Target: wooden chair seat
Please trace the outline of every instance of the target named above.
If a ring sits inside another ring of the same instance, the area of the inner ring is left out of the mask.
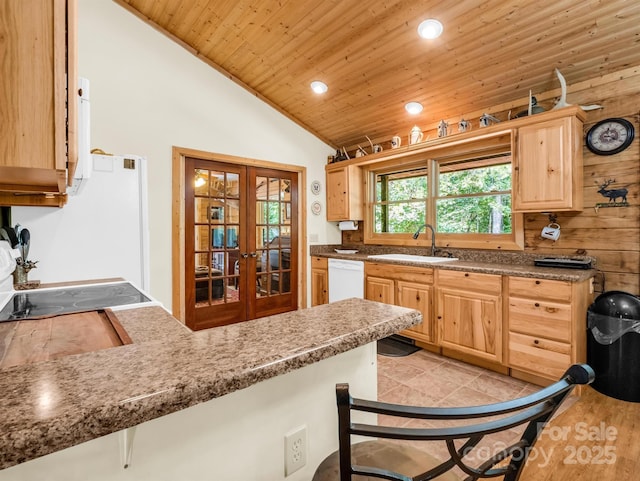
[[[382,469],[387,469],[413,477],[441,463],[438,459],[414,447],[383,440],[375,440],[356,443],[351,446],[351,453],[353,464],[370,466]],[[326,458],[317,469],[312,481],[336,481],[340,479],[339,451],[336,451]],[[450,471],[433,479],[437,481],[460,481],[460,478]],[[380,481],[378,477],[354,475],[352,481]]]

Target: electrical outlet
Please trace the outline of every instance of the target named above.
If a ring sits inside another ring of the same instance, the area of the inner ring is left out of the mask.
[[[307,435],[306,426],[304,425],[290,432],[285,435],[285,476],[288,476],[306,465],[307,457]]]

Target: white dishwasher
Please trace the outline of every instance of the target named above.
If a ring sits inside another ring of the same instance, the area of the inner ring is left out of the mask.
[[[364,262],[329,258],[328,263],[329,303],[344,299],[353,298],[364,298]]]

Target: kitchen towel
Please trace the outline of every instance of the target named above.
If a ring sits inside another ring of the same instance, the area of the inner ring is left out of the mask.
[[[341,221],[339,224],[339,229],[342,231],[346,231],[344,230],[350,231],[357,230],[357,221]]]

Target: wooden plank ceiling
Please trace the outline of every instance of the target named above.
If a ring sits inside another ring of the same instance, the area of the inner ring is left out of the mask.
[[[462,117],[477,117],[492,106],[513,106],[514,113],[526,108],[529,91],[542,92],[560,88],[553,69],[559,68],[569,85],[640,65],[640,0],[495,0],[444,2],[437,0],[246,0],[114,0],[182,44],[212,66],[221,71],[333,146],[368,145],[365,134],[375,142],[386,143],[397,133],[405,138],[413,125],[432,128],[441,118],[455,123]],[[426,18],[438,18],[444,25],[444,34],[434,41],[417,37],[417,25]],[[420,101],[425,109],[417,116],[409,116],[403,108],[407,101]],[[312,80],[324,80],[330,91],[319,97],[308,88]],[[549,110],[553,101],[541,104]]]

